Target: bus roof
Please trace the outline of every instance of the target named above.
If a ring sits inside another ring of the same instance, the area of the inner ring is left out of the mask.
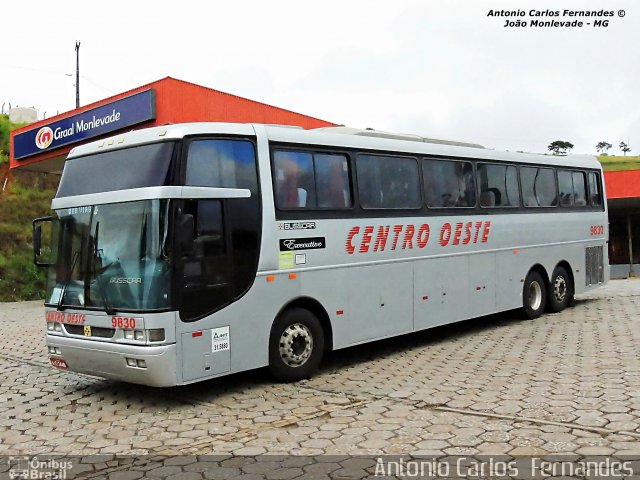
[[[297,127],[274,125],[267,125],[227,123],[199,122],[175,124],[131,131],[123,134],[78,146],[72,149],[68,158],[78,157],[113,149],[130,147],[135,145],[182,138],[187,135],[208,134],[221,134],[255,136],[257,128],[265,128],[269,140],[289,144],[312,145],[373,151],[406,153],[408,154],[485,160],[602,169],[596,157],[591,155],[572,155],[560,156],[493,150],[474,143],[436,139],[407,134],[399,134],[374,130],[363,130],[346,127],[332,127],[307,130]]]
[[[369,128],[365,129],[359,129],[343,126],[338,126],[334,127],[321,127],[313,130],[331,133],[339,133],[362,136],[380,138],[429,143],[447,145],[463,146],[475,148],[485,148],[484,146],[474,143],[460,141],[447,139],[436,139],[427,137],[423,137],[413,134],[407,134],[381,131]]]

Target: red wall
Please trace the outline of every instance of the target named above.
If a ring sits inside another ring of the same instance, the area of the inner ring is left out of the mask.
[[[29,125],[11,132],[10,168],[15,168],[35,163],[55,157],[66,156],[76,144],[59,148],[18,161],[13,157],[13,135],[43,126],[53,122],[152,88],[156,90],[156,121],[135,125],[135,129],[172,123],[197,122],[201,121],[243,123],[262,123],[300,126],[307,129],[336,125],[329,122],[240,97],[172,78],[168,77],[157,81],[53,117]],[[114,136],[118,132],[111,132],[105,136]],[[95,137],[89,141],[94,141],[102,137]]]
[[[640,170],[631,170],[627,171],[613,171],[604,173],[607,198],[640,198]]]

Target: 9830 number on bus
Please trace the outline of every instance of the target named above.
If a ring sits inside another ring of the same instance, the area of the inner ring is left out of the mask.
[[[116,328],[135,329],[136,327],[136,318],[118,317],[112,317],[112,328]]]

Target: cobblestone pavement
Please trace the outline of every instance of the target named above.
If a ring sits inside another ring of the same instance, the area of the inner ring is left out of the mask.
[[[342,459],[352,464],[307,462],[310,456],[399,454],[444,455],[507,454],[517,456],[575,453],[579,455],[629,455],[640,460],[640,280],[621,280],[579,297],[575,306],[557,314],[547,314],[533,321],[519,321],[513,311],[332,353],[314,379],[293,384],[276,384],[263,369],[184,387],[161,389],[136,386],[53,369],[48,363],[44,341],[43,309],[39,302],[0,304],[0,455],[28,455],[48,453],[81,455],[118,454],[157,456],[228,454],[234,456],[209,459],[221,475],[256,474],[264,465],[240,471],[236,456],[271,458],[261,454],[298,455],[282,478],[347,469],[363,470],[365,458]],[[177,457],[144,474],[161,478],[179,473],[184,478],[208,478],[193,457]],[[115,468],[110,478],[139,478],[143,473]],[[92,466],[112,467],[102,456]]]

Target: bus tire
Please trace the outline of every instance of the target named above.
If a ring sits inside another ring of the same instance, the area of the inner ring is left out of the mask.
[[[277,318],[272,327],[269,344],[269,367],[272,374],[276,379],[285,382],[292,382],[310,377],[318,367],[322,359],[324,348],[324,334],[320,322],[314,314],[303,308],[292,308],[287,310]]]
[[[530,271],[525,280],[523,288],[523,310],[525,318],[530,319],[538,318],[543,313],[545,309],[547,289],[543,278],[537,271]]]
[[[571,303],[573,296],[573,286],[571,278],[565,268],[559,265],[553,272],[548,288],[548,298],[547,307],[550,312],[560,312]]]

